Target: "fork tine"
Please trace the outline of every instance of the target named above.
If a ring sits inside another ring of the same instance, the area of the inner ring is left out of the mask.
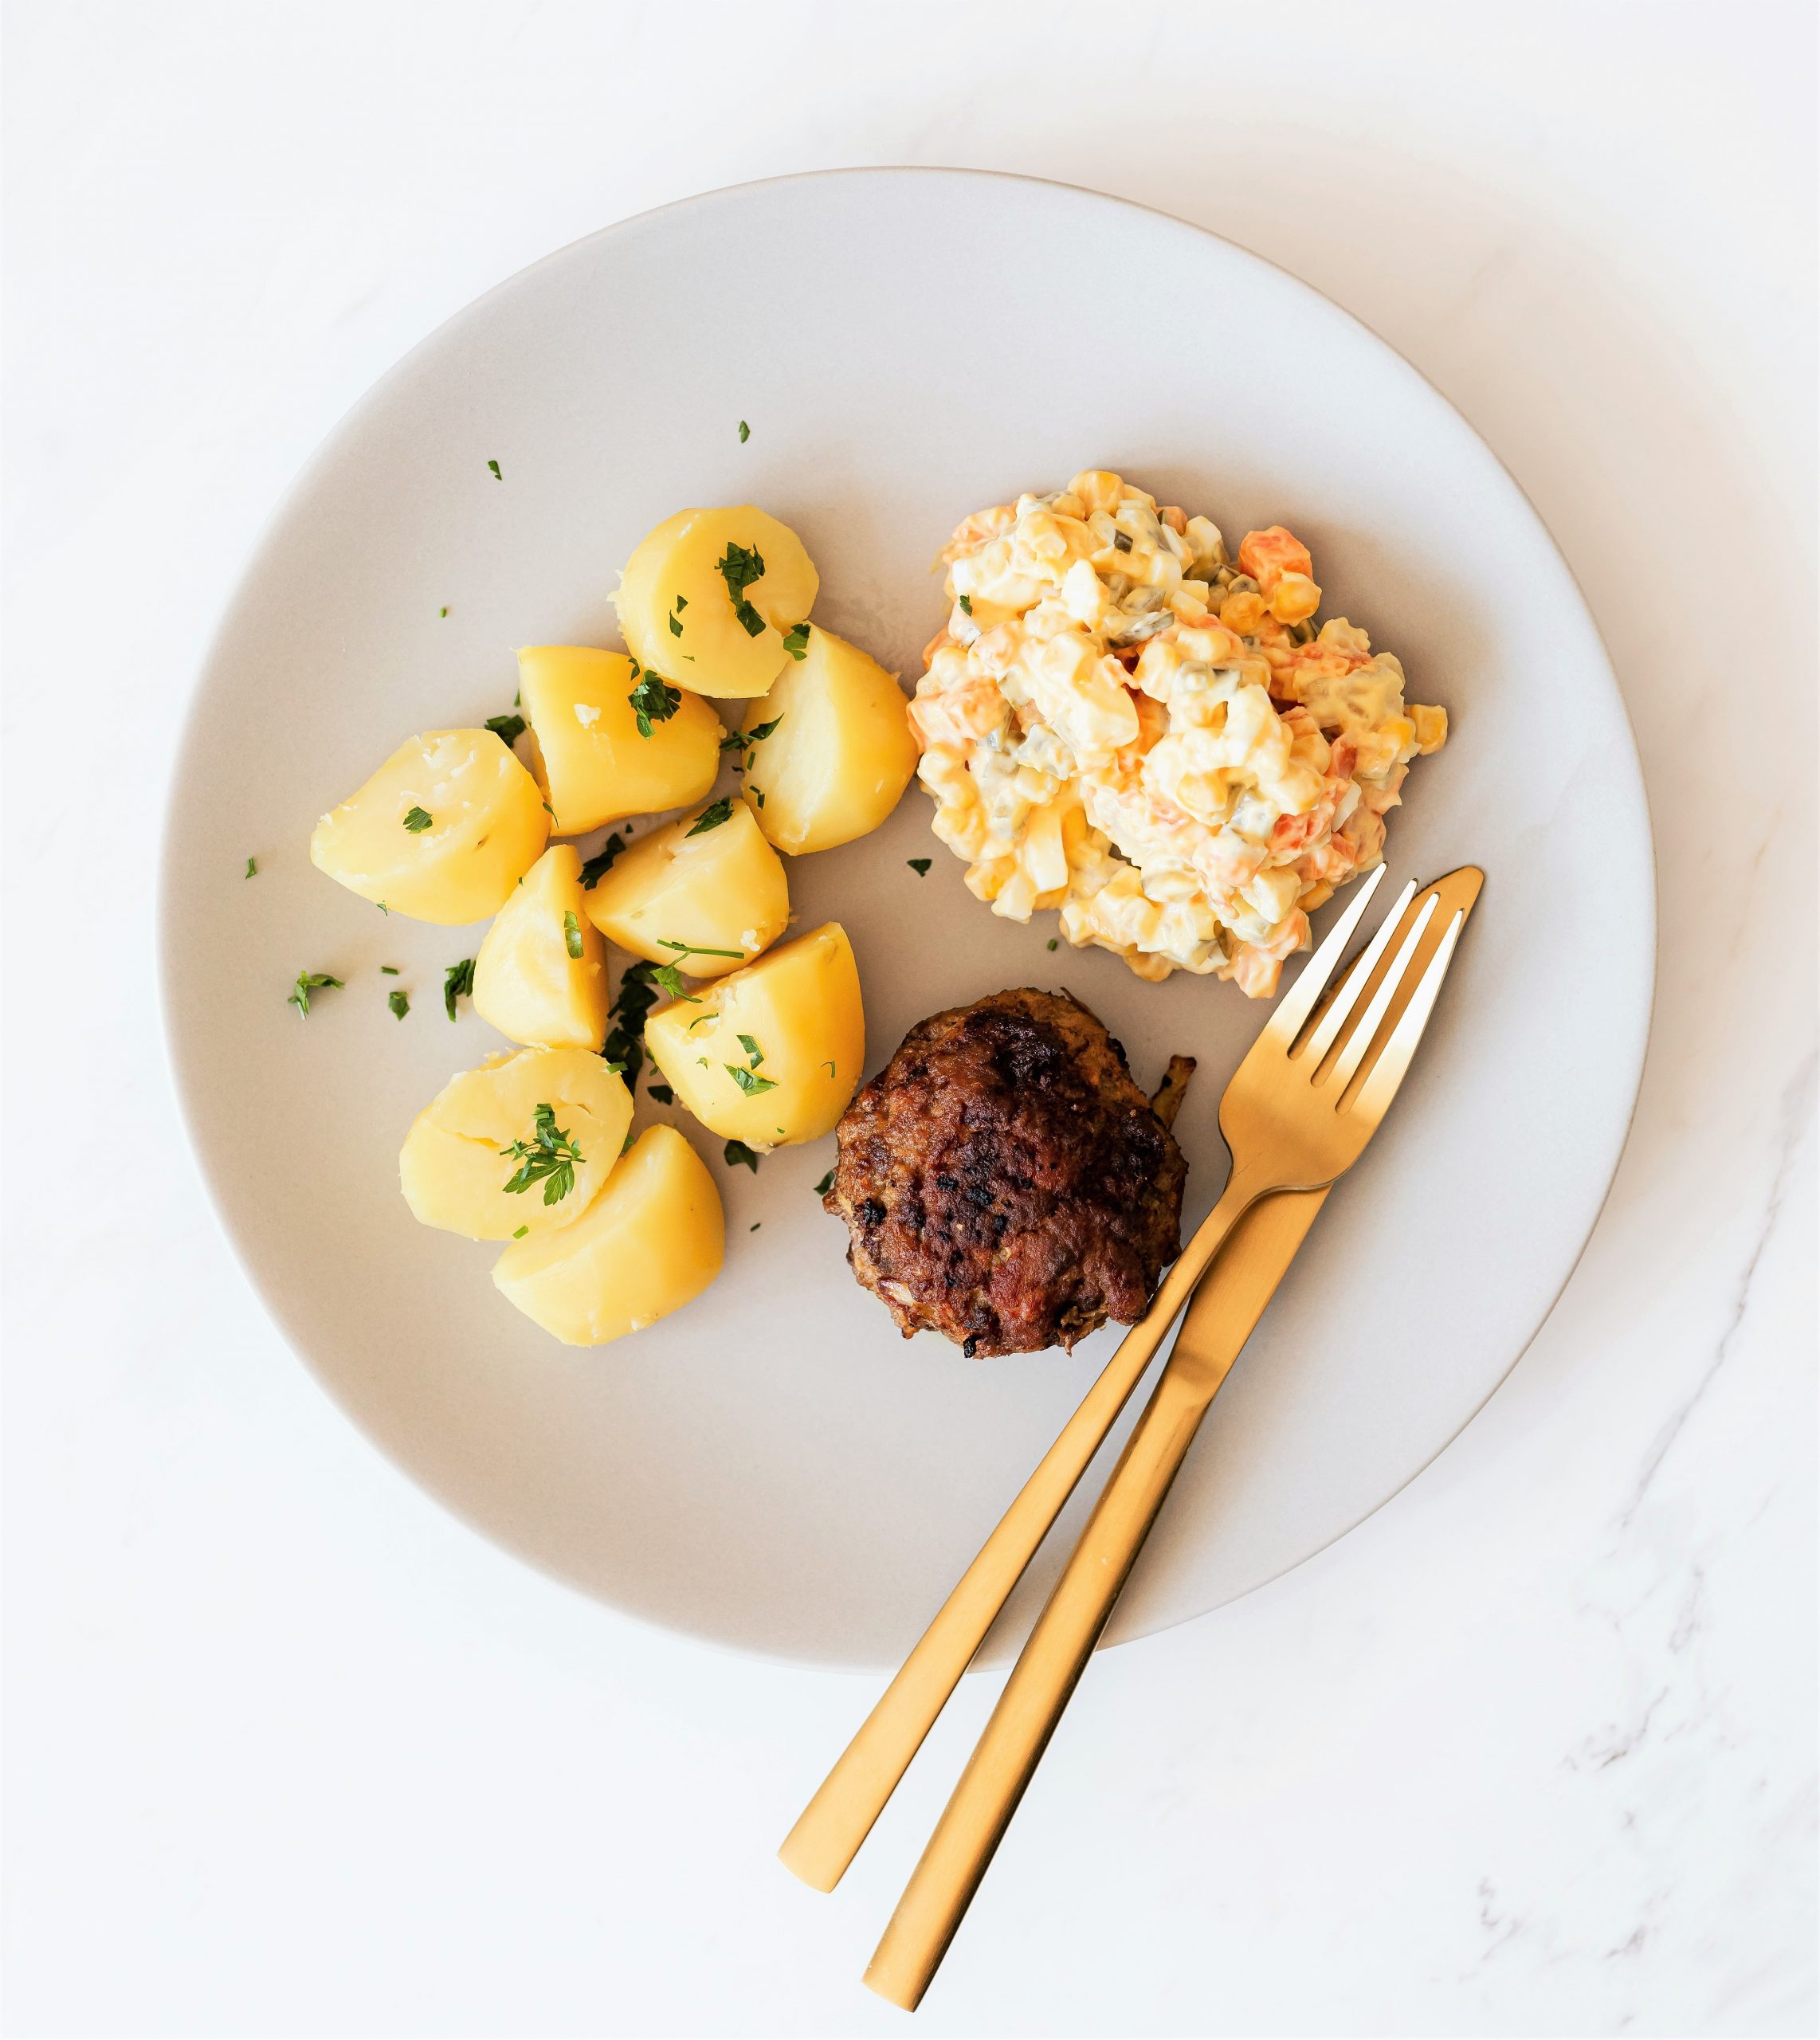
[[[1373,1120],[1380,1119],[1394,1097],[1410,1063],[1438,996],[1465,917],[1463,911],[1457,911],[1443,938],[1410,996],[1408,1003],[1354,1100],[1351,1109],[1367,1113]]]
[[[1380,863],[1360,884],[1353,900],[1304,967],[1290,991],[1281,999],[1264,1032],[1286,1051],[1305,1023],[1351,937],[1387,867]]]
[[[1337,989],[1332,1001],[1311,1036],[1300,1058],[1311,1075],[1316,1072],[1370,980],[1417,892],[1414,880],[1407,881],[1362,955]]]
[[[1438,905],[1438,896],[1431,895],[1414,920],[1363,1014],[1341,1049],[1328,1078],[1336,1105],[1375,1036],[1408,971],[1422,937]]]

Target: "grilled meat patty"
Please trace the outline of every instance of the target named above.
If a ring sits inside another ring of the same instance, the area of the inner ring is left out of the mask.
[[[1141,1316],[1163,1267],[1177,1255],[1186,1163],[1175,1140],[1132,1078],[1122,1048],[1089,1010],[1069,995],[1010,990],[924,1020],[911,1030],[887,1067],[859,1092],[837,1126],[838,1160],[824,1206],[845,1218],[852,1235],[848,1258],[859,1281],[882,1297],[904,1335],[935,1329],[972,1354],[1002,1355],[1073,1344],[1110,1318],[1129,1324]]]

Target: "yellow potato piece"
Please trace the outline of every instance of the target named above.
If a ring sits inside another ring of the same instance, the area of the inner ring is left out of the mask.
[[[916,771],[920,751],[908,724],[907,703],[893,677],[860,649],[816,626],[809,633],[806,657],[790,664],[747,716],[747,727],[754,732],[776,725],[751,747],[744,785],[761,828],[771,843],[790,854],[804,854],[845,843],[877,828],[891,813]]]
[[[622,634],[634,656],[686,688],[712,698],[763,695],[788,659],[783,636],[808,618],[818,589],[818,576],[799,539],[789,528],[754,506],[684,510],[661,523],[641,542],[628,562],[614,598]],[[721,567],[730,549],[756,555],[764,572],[735,594]]]
[[[579,1218],[616,1168],[633,1113],[628,1087],[595,1053],[565,1049],[528,1049],[496,1057],[453,1079],[413,1124],[400,1155],[401,1187],[414,1215],[422,1222],[477,1239],[509,1239],[524,1227],[531,1238],[568,1226]],[[520,1164],[508,1151],[515,1141],[535,1142],[539,1104],[551,1106],[556,1127],[579,1152],[572,1190],[555,1203],[545,1203],[545,1182],[512,1195],[504,1189]]]
[[[535,645],[519,651],[521,706],[532,728],[548,786],[555,835],[575,835],[617,819],[686,804],[705,795],[717,775],[722,726],[708,704],[687,689],[667,719],[648,716],[649,736],[641,735],[632,694],[644,685],[646,699],[661,702],[662,676],[645,674],[623,654],[586,647]]]
[[[579,851],[571,845],[551,845],[515,889],[481,943],[476,961],[472,997],[474,1007],[490,1024],[515,1041],[538,1046],[598,1049],[606,1031],[609,1002],[606,945],[588,916]]]
[[[698,834],[691,833],[724,803],[684,816],[627,849],[584,897],[594,925],[607,939],[640,957],[675,965],[696,979],[722,976],[756,956],[782,934],[790,918],[787,882],[781,861],[743,804],[735,799],[724,804],[724,818]]]
[[[484,728],[428,732],[402,745],[356,793],[320,819],[311,838],[311,860],[320,869],[363,897],[417,919],[442,924],[469,924],[496,912],[544,848],[550,822],[535,779],[495,733]]]
[[[568,1345],[598,1345],[647,1326],[689,1302],[712,1281],[724,1260],[724,1218],[719,1195],[708,1169],[681,1132],[661,1124],[648,1129],[630,1150],[606,1187],[578,1222],[555,1234],[532,1237],[508,1247],[496,1261],[492,1278],[504,1296],[536,1323]]]
[[[815,1140],[832,1128],[856,1090],[865,1053],[861,987],[850,942],[840,924],[830,923],[653,1014],[645,1027],[645,1045],[678,1098],[712,1132],[760,1150]]]

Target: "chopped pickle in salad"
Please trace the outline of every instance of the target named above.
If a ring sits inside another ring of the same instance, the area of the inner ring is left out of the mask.
[[[1445,742],[1445,711],[1404,703],[1402,665],[1343,617],[1316,624],[1320,596],[1308,550],[1281,525],[1248,533],[1232,560],[1218,528],[1101,471],[1084,471],[1059,493],[1021,497],[967,518],[943,555],[951,613],[931,646],[909,715],[922,751],[918,773],[935,802],[935,834],[968,864],[968,888],[1008,919],[1054,908],[1071,944],[1108,947],[1148,980],[1183,969],[1234,980],[1251,997],[1274,993],[1283,961],[1309,942],[1308,915],[1340,887],[1382,861],[1387,811],[1398,804],[1410,759]]]

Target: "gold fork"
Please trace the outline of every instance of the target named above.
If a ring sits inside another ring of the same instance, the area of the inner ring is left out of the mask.
[[[1143,1320],[1132,1329],[801,1815],[779,1853],[786,1866],[817,1889],[831,1891],[861,1846],[994,1620],[1230,1230],[1257,1200],[1279,1190],[1324,1187],[1356,1159],[1387,1107],[1416,1043],[1446,959],[1437,955],[1422,982],[1435,981],[1416,1019],[1413,998],[1369,1075],[1375,1088],[1368,1105],[1362,1093],[1336,1112],[1392,1003],[1444,889],[1469,878],[1447,945],[1478,889],[1479,873],[1465,870],[1429,891],[1388,967],[1385,958],[1415,890],[1410,885],[1311,1030],[1307,1026],[1384,872],[1382,866],[1362,883],[1355,899],[1302,971],[1232,1078],[1221,1103],[1220,1124],[1234,1160],[1224,1193],[1166,1277]],[[1363,1014],[1343,1040],[1340,1030],[1363,998]]]

